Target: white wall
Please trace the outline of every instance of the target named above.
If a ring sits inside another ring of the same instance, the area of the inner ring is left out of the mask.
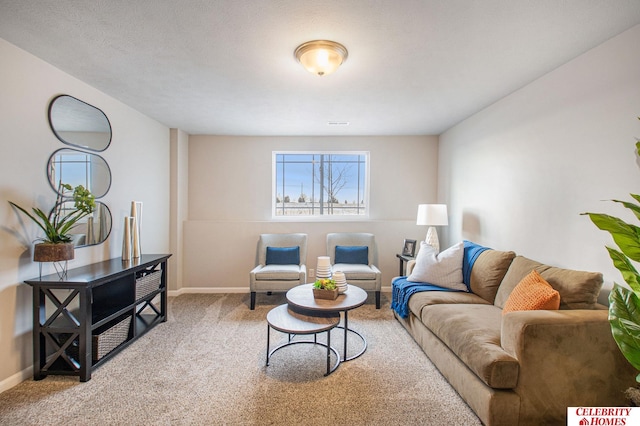
[[[404,238],[423,239],[427,229],[414,225],[418,203],[436,202],[437,137],[428,136],[404,137],[248,137],[194,136],[189,137],[189,221],[185,224],[184,247],[184,273],[185,291],[248,291],[249,272],[255,265],[256,244],[260,233],[302,232],[309,234],[307,263],[309,268],[314,267],[317,256],[325,254],[325,239],[328,232],[371,232],[375,234],[379,249],[379,266],[383,274],[383,286],[390,286],[390,279],[398,274],[398,260],[394,255],[401,250]],[[314,221],[284,221],[271,219],[272,179],[272,154],[273,150],[361,150],[370,152],[370,216],[369,220],[320,222]]]
[[[581,212],[606,212],[630,218],[623,208],[600,200],[615,198],[628,200],[628,193],[640,191],[640,170],[634,156],[635,140],[640,134],[640,74],[639,25],[588,52],[492,105],[444,133],[440,138],[438,188],[438,198],[449,205],[451,221],[446,233],[449,244],[464,238],[499,249],[510,250],[539,261],[562,267],[604,272],[606,288],[610,288],[613,280],[621,281],[620,275],[613,267],[603,246],[612,242],[607,234],[597,229]]]
[[[169,249],[169,129],[54,67],[0,39],[0,144],[2,151],[0,158],[0,301],[0,392],[29,377],[32,364],[32,321],[31,288],[21,282],[38,275],[38,265],[31,260],[32,241],[41,236],[33,223],[17,215],[6,201],[11,200],[24,207],[37,206],[48,211],[53,205],[55,195],[48,183],[46,171],[47,159],[53,151],[66,146],[57,139],[49,128],[47,116],[49,102],[58,94],[69,94],[102,109],[108,117],[113,127],[113,139],[110,147],[100,154],[110,165],[113,179],[110,191],[102,200],[111,210],[115,227],[106,243],[92,247],[77,249],[74,260],[69,263],[70,268],[121,255],[122,219],[129,211],[131,199],[144,202],[141,242],[143,250],[149,253],[167,253]],[[53,271],[47,263],[43,272],[48,273]]]

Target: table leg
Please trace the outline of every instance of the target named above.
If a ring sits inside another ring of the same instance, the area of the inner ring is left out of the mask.
[[[347,345],[348,325],[348,312],[346,309],[344,312],[344,350],[343,354],[344,360],[348,360],[347,351]]]
[[[267,343],[266,360],[266,364],[264,365],[268,366],[269,364],[269,358],[270,340],[270,324],[268,324],[267,327]]]
[[[331,330],[327,330],[327,373],[324,375],[327,376],[331,373],[331,366],[330,359],[331,347],[330,334]],[[315,333],[314,336],[315,338]]]
[[[359,357],[366,351],[367,347],[367,343],[365,338],[358,332],[354,330],[349,329],[348,316],[348,311],[344,311],[344,324],[336,327],[337,328],[343,328],[344,330],[343,352],[343,356],[341,360],[342,362],[350,361]],[[359,353],[349,357],[347,352],[348,348],[347,333],[352,333],[359,337],[362,341],[363,346]]]

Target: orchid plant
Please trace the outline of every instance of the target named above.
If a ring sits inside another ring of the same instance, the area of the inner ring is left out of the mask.
[[[43,242],[54,244],[68,243],[72,241],[69,233],[78,222],[83,218],[93,212],[96,206],[95,201],[95,196],[87,189],[81,185],[76,186],[75,188],[68,184],[60,183],[58,189],[58,194],[54,208],[47,214],[39,208],[32,207],[33,215],[23,208],[10,201],[9,203],[30,218],[39,227],[44,231],[45,237],[39,239]],[[63,204],[70,197],[74,203],[74,210],[68,213],[63,208]],[[71,196],[66,195],[72,190]]]

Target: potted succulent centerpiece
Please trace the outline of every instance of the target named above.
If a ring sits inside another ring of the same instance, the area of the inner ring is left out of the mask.
[[[313,285],[313,290],[314,298],[320,299],[335,300],[338,295],[338,291],[336,283],[334,279],[328,278],[322,278],[315,281]]]
[[[70,233],[74,226],[83,218],[92,213],[95,208],[95,196],[87,189],[81,185],[74,187],[68,184],[59,183],[58,194],[55,205],[49,214],[36,207],[32,208],[33,214],[9,200],[9,203],[27,216],[39,227],[44,231],[45,236],[39,239],[41,243],[36,244],[34,248],[34,261],[43,262],[56,262],[74,259],[74,247]],[[64,201],[74,201],[74,208],[70,211],[64,208]]]
[[[589,216],[592,221],[599,229],[609,232],[618,248],[606,247],[614,266],[618,270],[629,287],[623,286],[615,283],[609,296],[609,320],[614,338],[623,355],[636,370],[640,370],[640,276],[633,262],[640,262],[640,227],[626,222],[619,218],[610,215],[598,213],[583,213]],[[622,205],[633,213],[636,218],[640,220],[640,205],[633,202],[617,200],[610,200]],[[640,406],[640,389],[637,385],[626,390],[627,396],[636,406]],[[640,155],[640,139],[636,143],[635,155]],[[640,202],[640,195],[630,194],[636,202]],[[640,373],[636,377],[636,382],[640,385]]]

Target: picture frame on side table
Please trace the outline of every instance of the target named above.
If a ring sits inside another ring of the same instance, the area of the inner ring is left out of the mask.
[[[410,239],[404,239],[404,243],[402,251],[402,255],[405,256],[415,257],[416,240]]]

